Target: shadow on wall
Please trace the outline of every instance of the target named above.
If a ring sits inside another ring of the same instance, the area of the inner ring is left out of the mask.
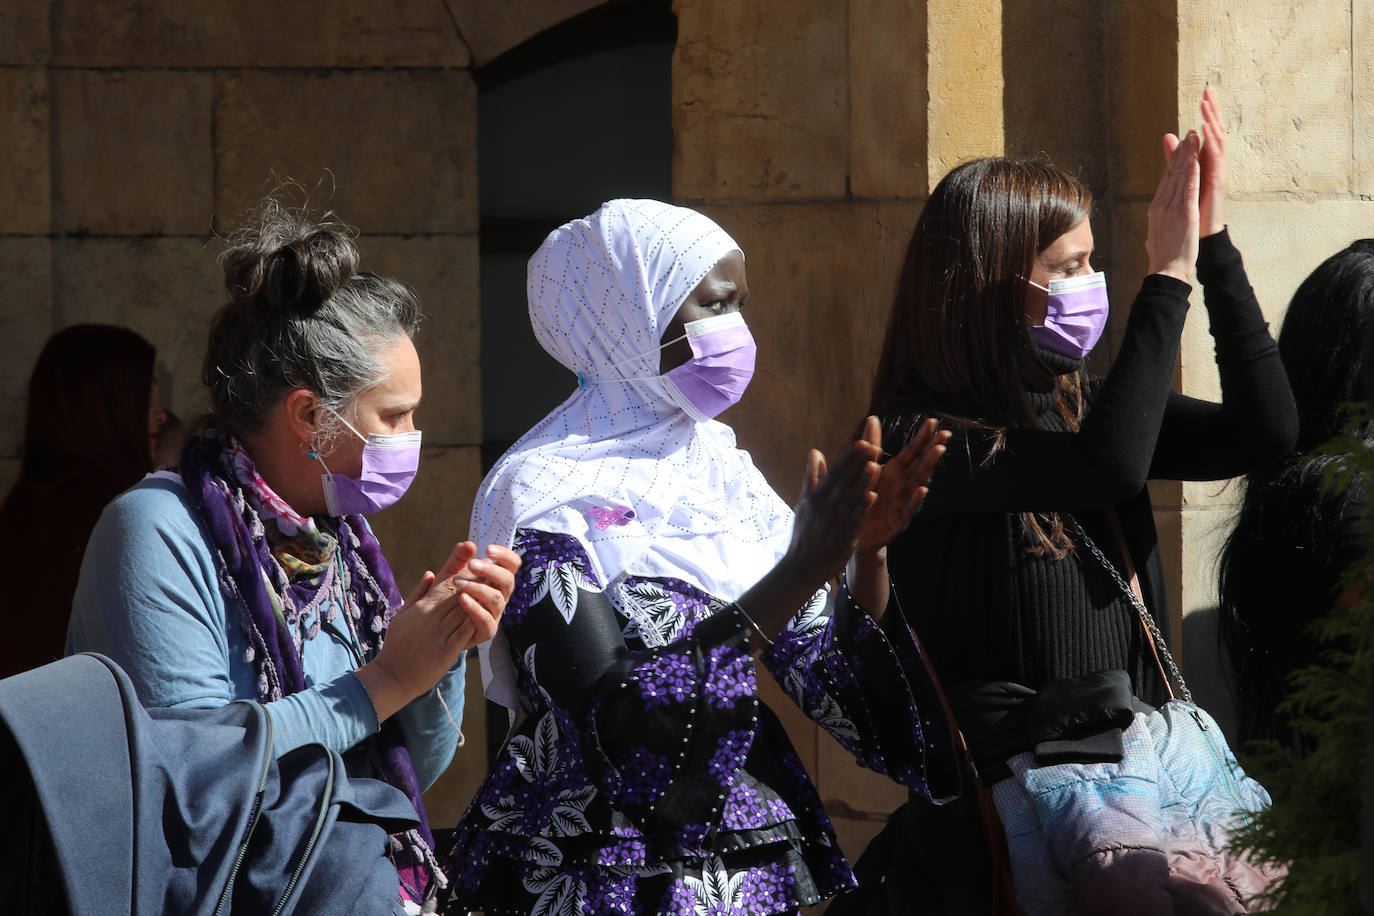
[[[1183,616],[1182,661],[1185,677],[1197,703],[1209,712],[1220,726],[1229,744],[1238,749],[1238,723],[1233,695],[1230,688],[1231,668],[1220,646],[1218,625],[1219,607],[1210,607],[1191,611]]]

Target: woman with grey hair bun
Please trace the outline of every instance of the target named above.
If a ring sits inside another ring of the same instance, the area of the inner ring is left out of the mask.
[[[430,908],[446,881],[435,861],[420,795],[446,767],[460,740],[454,716],[462,714],[465,650],[492,637],[513,585],[520,558],[504,546],[490,546],[482,558],[471,541],[458,542],[437,575],[428,571],[403,600],[365,516],[398,501],[417,472],[421,438],[412,421],[421,396],[421,369],[412,339],[421,317],[417,301],[405,284],[358,270],[359,258],[350,229],[268,199],[251,224],[231,235],[221,261],[230,300],[213,320],[203,369],[214,409],[209,431],[187,443],[176,471],[152,474],[109,504],[94,531],[82,566],[68,637],[68,652],[100,651],[128,672],[145,706],[208,708],[247,698],[264,703],[273,723],[277,756],[314,742],[344,754],[354,775],[374,775],[406,792],[419,813],[420,827],[391,837],[391,855],[399,874],[399,901],[409,913]]]

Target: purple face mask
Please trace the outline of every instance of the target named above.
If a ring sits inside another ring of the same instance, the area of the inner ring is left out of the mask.
[[[328,514],[332,516],[365,515],[387,508],[401,498],[417,475],[421,442],[421,431],[414,431],[400,434],[364,436],[339,416],[340,421],[356,436],[364,441],[361,476],[357,479],[329,472],[326,465],[322,478],[323,490]]]
[[[706,422],[740,400],[754,373],[756,357],[756,344],[740,313],[732,312],[683,324],[693,357],[665,374],[670,390],[676,392],[679,405],[698,422]]]
[[[1031,337],[1036,346],[1073,359],[1082,359],[1093,349],[1104,331],[1109,313],[1109,303],[1104,272],[1097,272],[1085,276],[1051,280],[1047,288],[1029,281],[1034,286],[1047,292],[1049,297],[1048,309],[1044,325],[1030,326]]]

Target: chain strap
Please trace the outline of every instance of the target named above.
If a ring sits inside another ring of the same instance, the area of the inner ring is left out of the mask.
[[[1178,686],[1182,698],[1189,703],[1193,703],[1192,696],[1155,620],[1143,603],[1111,562],[1073,516],[1065,516],[1069,521],[1075,534],[1113,579],[1133,606],[1152,640],[1159,656],[1163,659],[1170,675]]]

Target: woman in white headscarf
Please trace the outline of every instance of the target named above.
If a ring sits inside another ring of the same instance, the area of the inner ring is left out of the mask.
[[[753,370],[754,345],[739,311],[749,291],[740,247],[712,221],[693,211],[653,201],[617,200],[552,232],[528,264],[529,310],[539,343],[578,376],[579,389],[511,448],[486,478],[473,511],[477,541],[512,545],[524,560],[498,636],[482,652],[486,694],[509,709],[515,728],[461,823],[449,858],[450,912],[562,914],[637,913],[788,914],[855,885],[810,780],[774,714],[758,699],[752,649],[797,703],[867,765],[930,797],[956,793],[959,771],[945,718],[919,649],[897,610],[859,607],[845,588],[829,603],[826,585],[853,555],[857,592],[888,603],[882,545],[911,518],[942,446],[933,426],[879,473],[876,420],[829,470],[813,450],[796,514],[778,497],[715,415],[740,398]]]

